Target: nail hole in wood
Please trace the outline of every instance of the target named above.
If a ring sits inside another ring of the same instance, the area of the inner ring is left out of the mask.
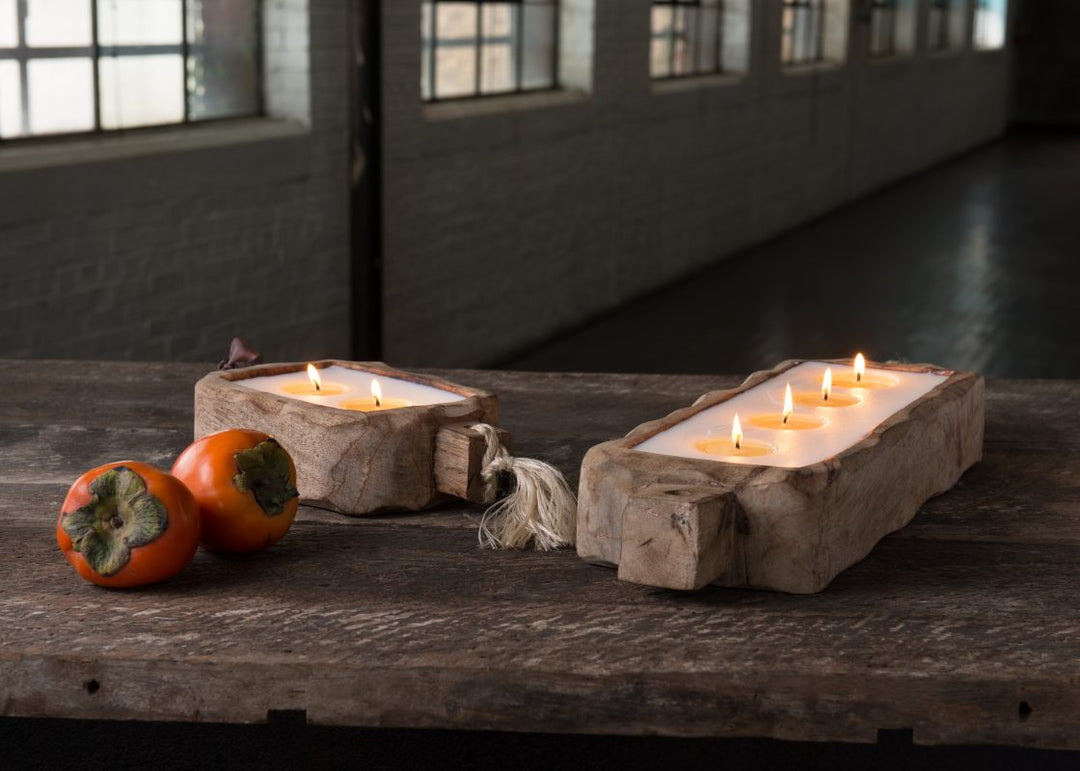
[[[1026,721],[1030,716],[1033,710],[1027,701],[1022,701],[1019,703],[1018,712],[1019,720],[1022,722]]]
[[[83,687],[88,694],[95,694],[100,688],[100,683],[96,679],[92,679],[83,683]]]

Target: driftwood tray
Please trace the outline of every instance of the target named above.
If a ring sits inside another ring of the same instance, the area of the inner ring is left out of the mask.
[[[445,404],[411,406],[378,412],[354,412],[255,390],[241,385],[243,379],[304,371],[308,363],[265,364],[236,370],[210,372],[195,387],[195,438],[228,428],[240,427],[260,430],[275,437],[290,453],[296,463],[301,500],[306,504],[354,515],[391,511],[417,511],[456,497],[479,503],[488,502],[480,474],[485,443],[481,435],[467,427],[478,422],[493,424],[497,421],[497,396],[433,377],[398,370],[381,363],[325,360],[312,363],[319,369],[332,365],[431,386],[465,397]]]
[[[618,567],[619,579],[673,589],[696,589],[712,583],[724,586],[764,588],[793,593],[813,593],[824,589],[837,574],[866,556],[881,538],[907,524],[926,500],[951,488],[967,468],[982,458],[984,380],[977,374],[943,370],[929,365],[872,364],[876,369],[947,374],[947,380],[876,426],[869,434],[846,450],[821,462],[798,468],[759,466],[663,455],[636,450],[637,444],[802,363],[791,359],[771,370],[754,373],[737,389],[706,393],[691,406],[635,428],[626,437],[592,447],[583,460],[580,480],[577,540],[578,555],[592,563]]]

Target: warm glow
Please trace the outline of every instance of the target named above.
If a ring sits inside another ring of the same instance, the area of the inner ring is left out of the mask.
[[[735,449],[741,449],[743,433],[738,415],[736,412],[733,422],[731,438]]]
[[[858,353],[855,358],[854,363],[855,382],[861,382],[866,369],[864,354]]]
[[[375,406],[381,406],[382,402],[382,395],[381,388],[377,379],[373,379],[371,383],[371,393]]]
[[[790,382],[786,385],[782,417],[783,422],[786,423],[793,412],[793,397]]]
[[[827,368],[824,374],[822,382],[822,398],[824,401],[828,401],[831,392],[832,384],[832,377],[831,368]]]
[[[307,364],[307,373],[313,387],[319,392],[322,388],[322,384],[320,376],[316,367],[312,364]]]

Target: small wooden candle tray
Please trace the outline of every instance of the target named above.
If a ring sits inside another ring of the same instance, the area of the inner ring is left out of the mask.
[[[949,375],[937,386],[875,427],[864,439],[825,461],[799,468],[735,464],[705,459],[667,456],[633,449],[641,442],[802,363],[794,359],[752,375],[737,389],[706,393],[691,406],[635,428],[626,437],[592,447],[583,460],[580,480],[577,537],[578,554],[589,562],[618,567],[619,579],[673,589],[697,589],[711,583],[723,586],[763,588],[793,593],[813,593],[824,589],[835,576],[866,556],[881,538],[907,524],[926,500],[951,488],[966,469],[982,458],[984,381],[978,374],[946,371],[929,365],[873,364],[873,368]]]
[[[357,516],[376,512],[421,510],[455,497],[479,503],[488,503],[480,473],[485,444],[481,435],[467,427],[478,422],[493,424],[497,421],[497,397],[492,393],[457,385],[441,379],[397,370],[379,362],[356,362],[325,360],[312,363],[319,369],[332,365],[440,388],[466,398],[442,404],[412,406],[377,412],[354,412],[256,390],[240,385],[244,379],[295,372],[303,376],[307,363],[269,364],[207,374],[195,386],[195,438],[229,428],[252,428],[274,436],[295,459],[302,503]]]

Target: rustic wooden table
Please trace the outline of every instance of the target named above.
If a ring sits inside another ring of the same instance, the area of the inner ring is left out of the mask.
[[[0,546],[0,703],[3,715],[244,723],[264,721],[269,710],[305,710],[308,721],[318,724],[684,736],[747,736],[872,743],[881,729],[912,729],[915,743],[988,744],[1080,749],[1080,383],[1061,381],[988,382],[986,455],[955,490],[927,504],[910,526],[890,537],[818,596],[719,589],[683,594],[617,582],[613,571],[584,564],[574,553],[494,553],[476,548],[477,507],[458,505],[423,514],[353,519],[304,508],[288,537],[265,553],[238,559],[201,553],[180,577],[144,591],[107,591],[79,580],[54,545],[55,518],[66,489],[79,472],[108,460],[136,458],[167,467],[191,438],[193,383],[207,368],[189,364],[6,362],[0,372]],[[500,394],[502,422],[514,435],[515,451],[553,461],[575,480],[585,448],[741,378],[454,371],[439,374]]]

